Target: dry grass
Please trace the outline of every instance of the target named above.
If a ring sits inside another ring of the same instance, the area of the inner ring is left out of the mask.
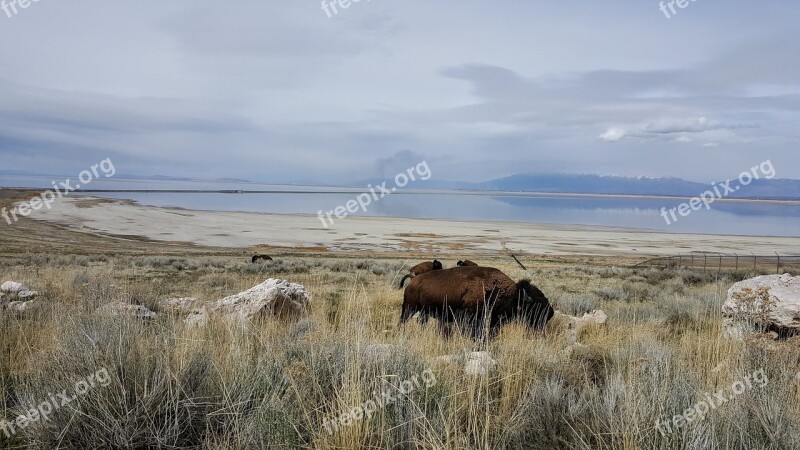
[[[104,367],[113,379],[11,437],[0,437],[0,447],[65,448],[533,448],[635,449],[798,448],[800,432],[799,349],[796,342],[775,342],[757,339],[744,343],[728,340],[721,335],[720,306],[729,285],[744,274],[721,278],[682,271],[633,270],[581,264],[532,264],[525,273],[510,260],[475,259],[502,269],[514,278],[531,277],[561,310],[577,314],[599,307],[610,315],[607,327],[586,329],[578,339],[584,346],[568,349],[568,336],[553,323],[541,334],[511,324],[492,342],[475,342],[461,335],[443,340],[433,324],[397,327],[402,292],[394,288],[402,271],[403,260],[298,256],[280,257],[273,263],[250,265],[245,258],[226,256],[181,257],[30,254],[0,259],[0,278],[21,281],[43,293],[42,306],[28,313],[0,315],[0,418],[14,419],[27,408]],[[274,321],[241,327],[213,321],[203,329],[186,329],[179,314],[158,310],[158,299],[174,296],[196,296],[208,302],[249,288],[273,276],[305,284],[314,297],[310,316],[292,324]],[[763,367],[770,381],[765,387],[750,390],[710,413],[704,420],[663,437],[655,428],[656,420],[669,420],[704,397]],[[419,374],[431,368],[438,382],[430,388],[416,390],[372,416],[329,435],[322,423],[370,399],[373,391]],[[437,356],[486,349],[500,365],[487,377],[468,376],[458,367],[438,361]],[[152,323],[101,317],[94,308],[114,299],[143,304],[160,313]],[[390,359],[365,356],[363,348],[374,343],[400,344]]]

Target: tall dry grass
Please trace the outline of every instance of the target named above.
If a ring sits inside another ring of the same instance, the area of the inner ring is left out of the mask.
[[[717,277],[688,271],[629,270],[563,264],[535,265],[526,272],[503,261],[487,261],[515,278],[531,277],[560,310],[576,315],[599,307],[610,315],[607,326],[587,329],[579,337],[580,346],[570,346],[569,335],[552,324],[541,334],[510,324],[494,340],[477,342],[459,333],[444,340],[433,323],[397,328],[402,292],[395,288],[402,271],[401,261],[334,258],[292,258],[256,265],[224,258],[82,257],[33,255],[0,262],[0,278],[25,282],[42,293],[41,306],[23,314],[3,312],[0,318],[0,416],[12,420],[53,393],[71,388],[76,381],[105,367],[112,380],[11,436],[0,436],[0,448],[404,448],[615,449],[800,448],[800,394],[797,375],[800,359],[797,343],[756,339],[746,342],[729,341],[721,332],[720,306],[729,285],[747,274]],[[245,290],[273,276],[305,284],[314,297],[311,315],[299,321],[235,325],[215,320],[202,329],[187,329],[180,313],[159,310],[158,299],[174,296],[196,296],[207,301]],[[664,436],[654,426],[689,408],[708,393],[727,388],[736,380],[763,367],[770,383],[750,390],[711,412],[704,420]],[[323,424],[372,398],[373,392],[419,375],[428,368],[437,376],[434,386],[414,390],[371,416],[330,432]],[[467,376],[459,365],[442,362],[438,356],[485,350],[497,360],[498,368],[485,377]],[[114,299],[143,304],[160,313],[151,323],[99,316],[94,309]],[[366,351],[371,344],[394,344],[389,355]]]

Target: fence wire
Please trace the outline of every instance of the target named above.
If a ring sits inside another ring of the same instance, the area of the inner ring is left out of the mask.
[[[696,252],[691,253],[653,258],[634,265],[633,267],[648,267],[681,268],[701,269],[705,272],[732,272],[744,271],[784,273],[800,273],[800,255],[753,255],[727,254]]]

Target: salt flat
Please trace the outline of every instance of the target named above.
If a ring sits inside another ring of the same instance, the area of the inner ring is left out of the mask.
[[[800,254],[800,237],[766,237],[663,233],[619,228],[500,222],[478,222],[372,217],[348,217],[325,229],[316,215],[288,215],[235,212],[199,211],[145,206],[126,200],[113,200],[88,197],[71,197],[56,201],[50,210],[43,209],[32,214],[31,218],[56,224],[73,230],[111,236],[139,237],[157,241],[177,241],[209,246],[242,248],[260,245],[295,248],[323,248],[333,251],[375,250],[382,251],[420,251],[441,253],[496,252],[505,249],[536,254],[613,256],[618,255],[669,255],[699,251],[748,254],[771,254],[776,251],[786,254]]]

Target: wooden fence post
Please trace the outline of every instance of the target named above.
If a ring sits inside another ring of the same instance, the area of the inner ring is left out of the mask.
[[[523,270],[527,270],[527,268],[518,260],[516,256],[512,254],[512,257]]]

